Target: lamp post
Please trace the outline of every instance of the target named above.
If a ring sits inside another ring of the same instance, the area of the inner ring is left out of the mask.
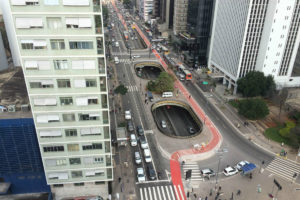
[[[216,154],[217,154],[219,158],[217,172],[216,177],[215,190],[217,189],[218,181],[218,177],[220,165],[223,154],[228,152],[229,151],[225,148],[221,149],[216,150]]]

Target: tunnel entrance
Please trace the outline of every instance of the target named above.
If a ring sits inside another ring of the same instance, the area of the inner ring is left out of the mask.
[[[143,62],[145,63],[140,63],[136,64],[135,69],[137,76],[144,79],[152,80],[156,79],[163,70],[162,66],[160,64],[153,62],[154,63],[148,62]]]

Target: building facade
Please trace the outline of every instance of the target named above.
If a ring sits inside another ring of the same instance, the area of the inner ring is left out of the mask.
[[[289,86],[300,86],[299,74],[293,77],[293,70],[300,39],[299,28],[299,1],[295,0],[286,1],[276,0],[272,1],[268,0],[217,0],[215,8],[212,32],[212,36],[209,55],[208,67],[224,76],[223,83],[228,83],[228,88],[234,87],[234,92],[236,92],[238,79],[244,76],[250,71],[256,70],[264,72],[267,75],[272,75],[278,87]]]
[[[56,196],[67,197],[98,195],[107,197],[107,191],[108,181],[113,180],[112,161],[108,104],[107,77],[101,0],[10,0],[10,10],[24,74],[41,154],[47,182]]]
[[[177,35],[182,32],[186,32],[187,28],[187,18],[188,4],[188,0],[174,0],[174,8],[173,25],[173,31],[174,35]]]

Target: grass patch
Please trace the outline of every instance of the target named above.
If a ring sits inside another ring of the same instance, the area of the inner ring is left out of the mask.
[[[229,100],[228,103],[232,106],[236,108],[238,108],[239,101],[237,100]]]
[[[276,142],[280,143],[284,142],[283,143],[287,145],[292,146],[292,144],[288,138],[285,138],[280,135],[279,130],[285,126],[279,125],[278,126],[269,128],[265,130],[264,135],[267,138]]]

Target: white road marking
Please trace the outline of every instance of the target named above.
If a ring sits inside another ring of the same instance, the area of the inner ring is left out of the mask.
[[[167,186],[165,186],[165,188],[167,192],[168,199],[172,199],[170,197],[169,191]]]
[[[152,196],[151,189],[152,188],[148,187],[149,197],[150,195],[150,200],[152,200]]]
[[[174,195],[173,190],[171,185],[169,185],[169,188],[171,192],[172,198],[172,200],[176,200]]]
[[[145,198],[145,200],[148,200],[147,190],[148,189],[144,188]]]
[[[145,200],[143,198],[143,192],[142,188],[140,188],[140,192],[141,200]]]
[[[164,191],[163,186],[160,186],[162,191],[163,197],[164,200],[167,200],[165,196],[165,192]]]
[[[181,195],[181,199],[184,200],[184,196],[182,191],[180,185],[177,185],[177,186],[179,189],[179,191]]]
[[[179,194],[178,193],[177,188],[174,184],[173,186],[176,194],[177,200],[180,200]]]
[[[159,199],[160,200],[162,199],[161,196],[159,187],[157,187],[157,188]]]

